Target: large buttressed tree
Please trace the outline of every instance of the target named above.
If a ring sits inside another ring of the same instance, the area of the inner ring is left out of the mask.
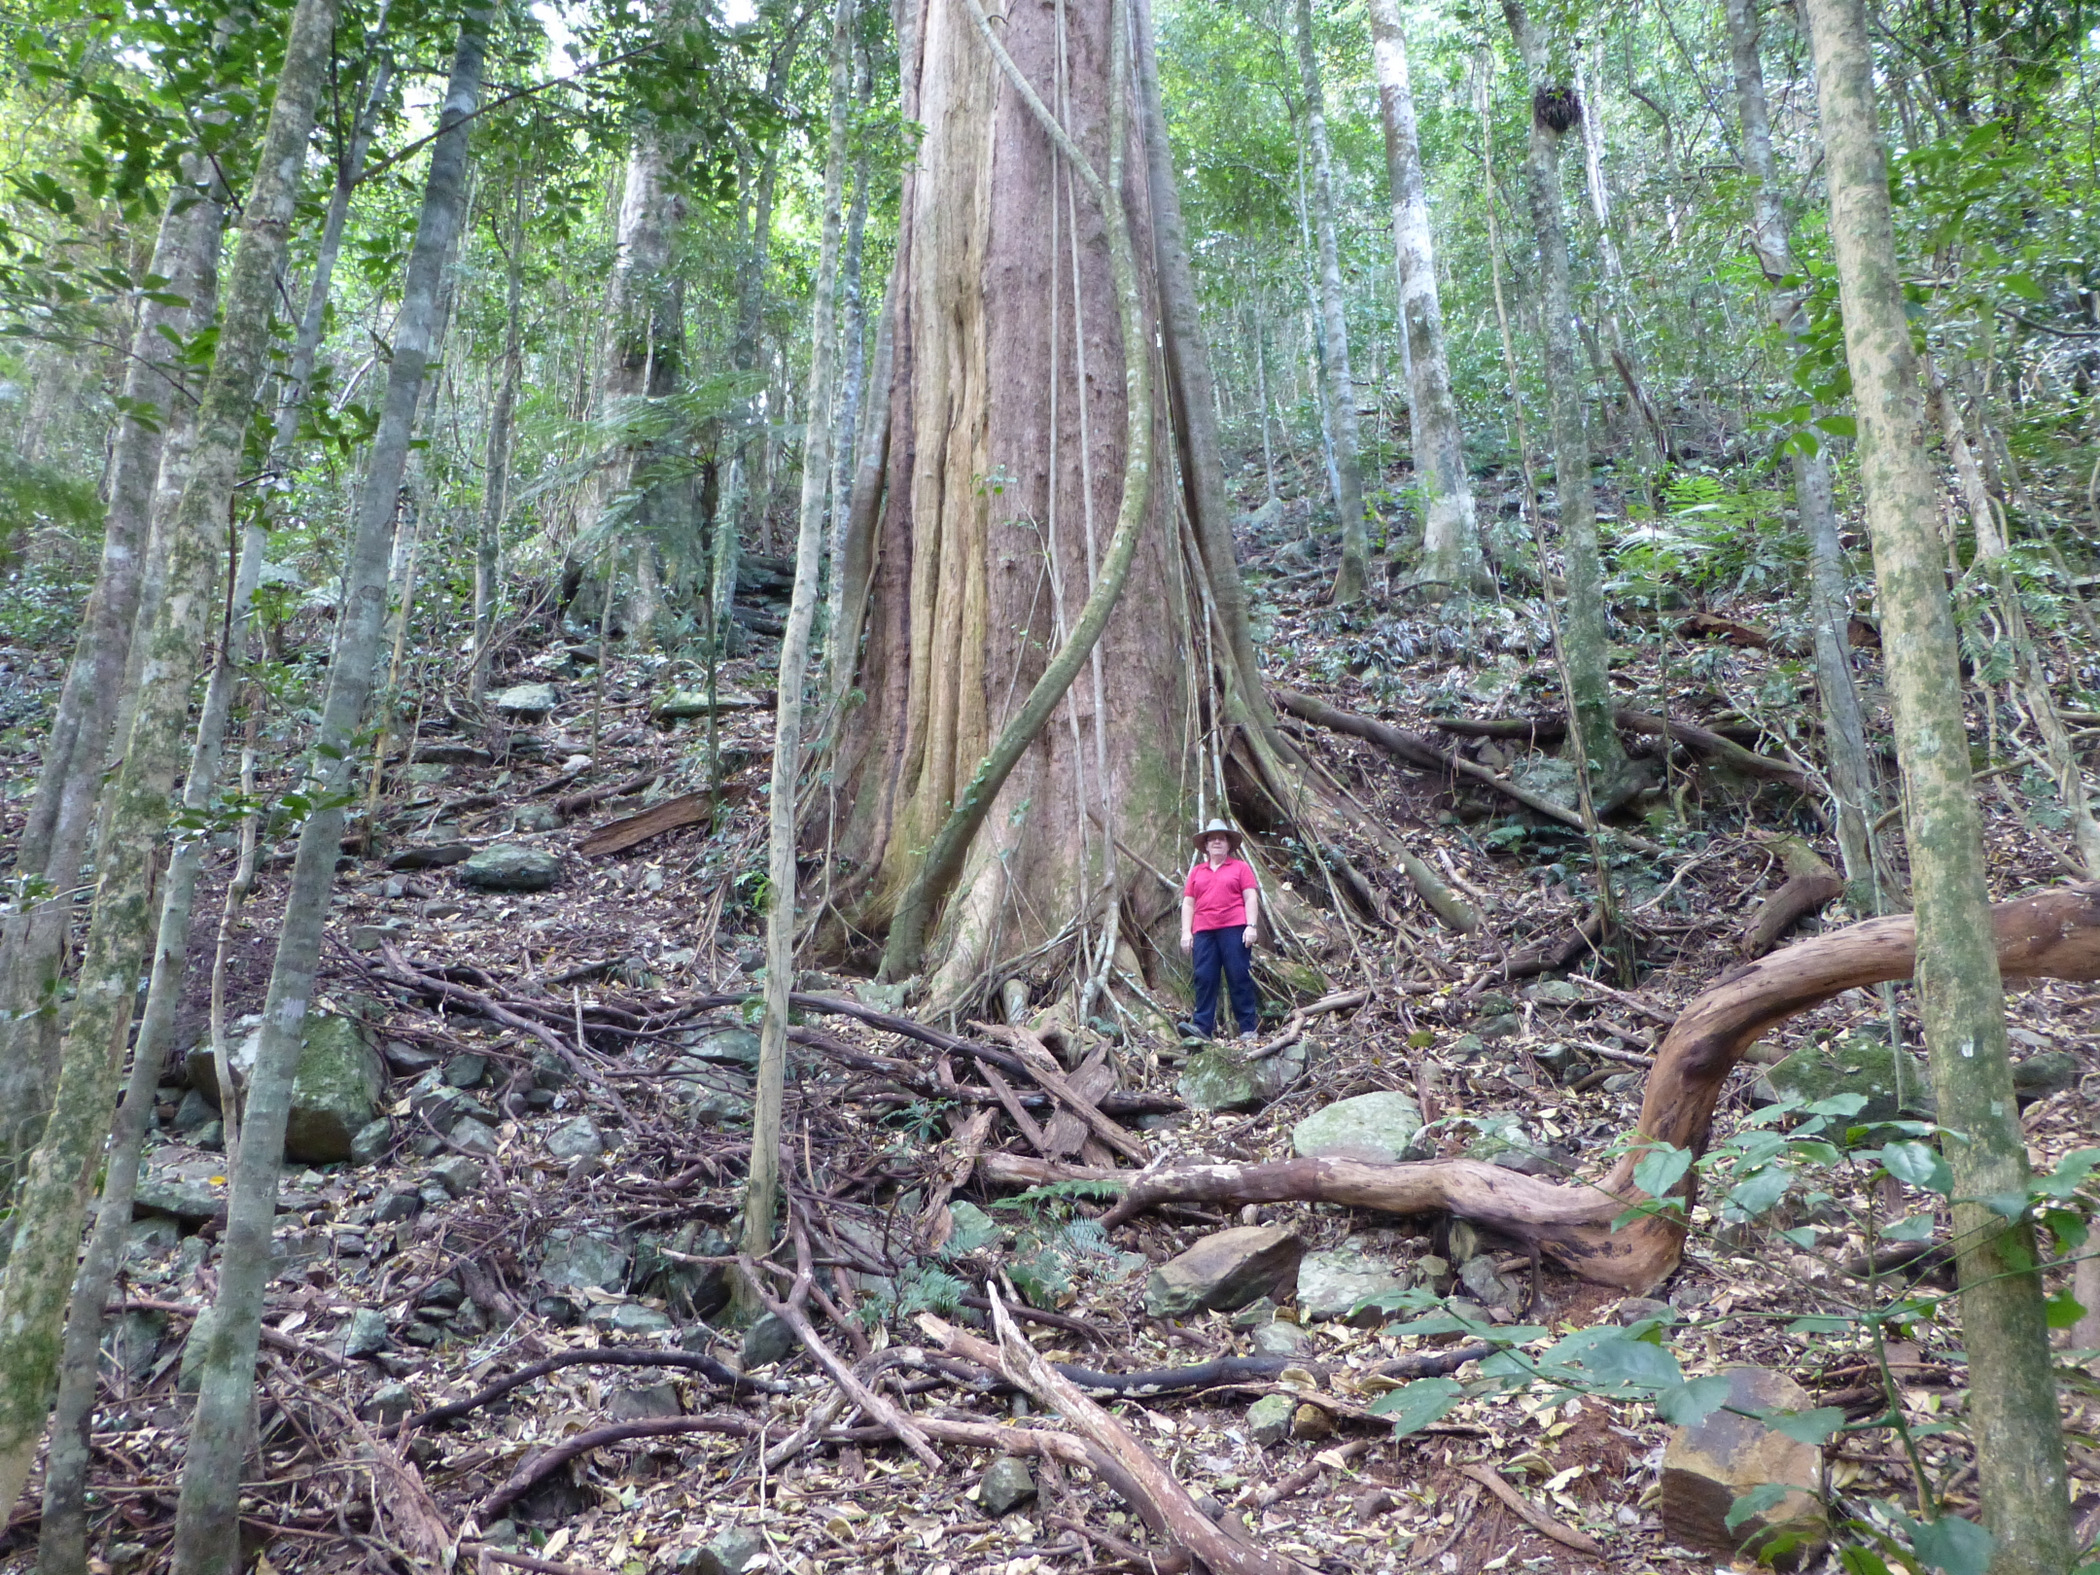
[[[888,459],[865,596],[855,688],[862,697],[839,722],[831,836],[854,882],[835,899],[834,944],[867,956],[880,942],[937,832],[1077,619],[1106,555],[1123,496],[1131,390],[1104,214],[993,54],[964,0],[905,0],[900,17],[905,116],[927,130],[906,177],[892,297],[894,344]],[[1165,367],[1153,376],[1154,462],[1144,482],[1142,531],[1124,588],[1095,650],[999,791],[930,927],[924,971],[937,1000],[1059,937],[1076,915],[1095,936],[1164,934],[1177,898],[1156,873],[1177,870],[1186,818],[1197,808],[1198,738],[1211,711],[1202,656],[1207,585],[1175,485],[1183,411],[1171,408]],[[992,33],[1111,190],[1111,0],[1066,0],[990,18]],[[1135,253],[1147,356],[1161,316],[1146,118],[1133,64],[1119,193]]]

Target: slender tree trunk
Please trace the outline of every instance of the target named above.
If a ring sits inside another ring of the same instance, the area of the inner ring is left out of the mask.
[[[405,278],[384,403],[359,497],[342,627],[316,743],[319,804],[301,828],[248,1098],[241,1150],[234,1167],[218,1294],[213,1304],[196,1413],[181,1486],[172,1561],[173,1575],[223,1575],[237,1551],[239,1481],[246,1445],[264,1288],[271,1273],[270,1240],[291,1093],[339,848],[352,738],[368,703],[386,607],[388,533],[440,314],[440,294],[465,205],[466,132],[460,125],[478,103],[488,11],[477,6],[465,15],[431,158],[422,208]]]
[[[15,1245],[0,1292],[0,1503],[12,1504],[19,1495],[44,1424],[58,1362],[63,1309],[74,1272],[87,1197],[106,1133],[142,958],[155,926],[151,895],[187,730],[189,695],[208,629],[215,554],[238,475],[243,439],[266,358],[272,306],[293,220],[304,153],[325,71],[335,18],[333,0],[302,0],[292,17],[278,87],[234,259],[213,369],[202,399],[192,476],[170,531],[169,591],[147,640],[143,691],[114,789],[99,856],[97,897],[52,1111],[17,1212]]]
[[[837,550],[835,580],[841,604],[829,627],[830,652],[827,659],[827,685],[834,708],[850,687],[857,660],[874,565],[877,524],[883,506],[893,415],[892,379],[895,353],[897,271],[893,269],[878,317],[867,381],[867,415],[858,437],[853,476]]]
[[[516,406],[522,372],[521,332],[525,181],[521,172],[515,195],[516,200],[507,256],[505,351],[489,422],[484,491],[476,545],[473,616],[473,658],[469,683],[470,700],[478,705],[485,697],[489,681],[496,604],[499,592],[501,529],[507,505],[511,451]]]
[[[780,658],[769,812],[769,891],[764,1002],[742,1241],[744,1252],[756,1259],[771,1251],[779,1199],[779,1156],[789,994],[793,983],[797,877],[796,812],[802,752],[803,702],[811,633],[819,590],[825,503],[831,482],[832,400],[835,360],[834,305],[839,256],[851,61],[856,0],[836,0],[831,46],[829,122],[819,266],[814,286],[810,335],[813,360],[805,400],[806,420],[793,588]],[[748,1300],[761,1300],[763,1287],[743,1285]]]
[[[1324,393],[1333,443],[1342,539],[1342,560],[1332,592],[1337,605],[1359,602],[1366,593],[1369,572],[1356,391],[1351,369],[1336,227],[1336,196],[1322,82],[1314,46],[1310,0],[1295,0],[1295,32],[1301,87],[1306,103],[1314,176],[1313,209],[1319,256],[1319,299],[1323,328]]]
[[[1417,583],[1422,589],[1466,590],[1481,578],[1476,518],[1456,404],[1452,394],[1440,302],[1436,284],[1432,236],[1405,45],[1396,0],[1371,0],[1369,11],[1386,142],[1404,342],[1407,353],[1415,476],[1424,496],[1423,547]]]
[[[1183,491],[1229,657],[1224,672],[1230,710],[1273,742],[1278,739],[1274,713],[1264,685],[1234,543],[1217,420],[1216,385],[1203,332],[1160,86],[1150,0],[1135,0],[1135,30],[1143,144],[1147,155],[1152,225],[1152,260],[1159,284],[1165,367],[1180,450]]]
[[[1571,689],[1572,741],[1578,738],[1599,789],[1598,800],[1608,797],[1626,762],[1616,736],[1608,674],[1606,621],[1583,378],[1577,366],[1569,252],[1560,188],[1561,136],[1582,112],[1578,99],[1555,75],[1551,41],[1518,0],[1504,0],[1504,10],[1526,67],[1533,98],[1527,175],[1539,254],[1539,300],[1554,444],[1555,483],[1566,583],[1563,651]]]
[[[188,305],[142,299],[123,390],[140,414],[121,418],[109,468],[109,492],[101,563],[45,748],[37,789],[16,853],[13,875],[45,879],[53,894],[0,922],[0,1113],[0,1200],[11,1196],[38,1138],[59,1072],[57,993],[74,907],[71,893],[80,881],[139,618],[155,492],[168,428],[189,429],[194,388],[180,367],[168,362],[168,333],[192,335],[212,322],[223,211],[216,195],[184,181],[168,199],[150,271]]]
[[[1807,0],[1846,346],[1858,416],[1860,461],[1901,767],[1917,920],[1917,985],[1941,1122],[1964,1139],[1944,1145],[1952,1174],[1963,1340],[1970,1367],[1969,1414],[1985,1517],[1997,1541],[1993,1575],[2056,1575],[2073,1564],[2064,1447],[2032,1225],[2009,1225],[1978,1199],[2025,1191],[2028,1167],[2007,1052],[2000,970],[1993,938],[1982,831],[1972,778],[1957,645],[1936,529],[1937,481],[1927,455],[1924,408],[1896,251],[1866,20],[1859,0]]]
[[[854,160],[854,194],[847,218],[840,277],[842,358],[829,502],[829,572],[825,618],[827,675],[834,683],[842,649],[839,634],[845,606],[844,571],[860,417],[865,394],[868,351],[862,268],[870,163],[864,148]],[[853,104],[866,109],[871,92],[871,68],[865,44],[855,45]]]
[[[1826,443],[1819,440],[1811,453],[1796,446],[1791,456],[1799,515],[1810,547],[1810,593],[1816,669],[1823,703],[1831,786],[1837,802],[1838,839],[1847,878],[1861,911],[1872,909],[1877,878],[1869,828],[1875,812],[1872,769],[1864,737],[1864,721],[1849,658],[1851,603]],[[1753,0],[1725,0],[1742,131],[1743,162],[1755,185],[1752,197],[1752,246],[1769,286],[1772,316],[1792,340],[1806,332],[1800,295],[1781,286],[1795,271],[1774,160]]]

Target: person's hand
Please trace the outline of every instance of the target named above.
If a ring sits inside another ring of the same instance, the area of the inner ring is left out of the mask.
[[[1193,933],[1184,931],[1180,939],[1181,949],[1186,953],[1192,953],[1193,945]]]
[[[1258,929],[1256,925],[1250,924],[1243,929],[1243,943],[1248,947],[1253,947],[1257,941]]]

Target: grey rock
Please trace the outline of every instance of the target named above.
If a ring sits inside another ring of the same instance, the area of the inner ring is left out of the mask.
[[[1288,1395],[1274,1394],[1262,1397],[1249,1406],[1245,1418],[1246,1431],[1250,1440],[1258,1447],[1267,1447],[1281,1442],[1290,1436],[1292,1420],[1298,1402]]]
[[[1768,1096],[1800,1095],[1808,1104],[1843,1093],[1861,1094],[1868,1101],[1859,1113],[1847,1119],[1852,1124],[1870,1124],[1894,1120],[1909,1112],[1930,1116],[1936,1108],[1929,1070],[1923,1061],[1905,1051],[1902,1060],[1902,1091],[1899,1099],[1896,1083],[1897,1058],[1888,1045],[1850,1034],[1821,1051],[1812,1047],[1800,1050],[1771,1067],[1761,1085]]]
[[[1530,999],[1539,1004],[1560,1007],[1579,1005],[1586,999],[1579,987],[1564,979],[1546,979],[1533,986],[1528,993]]]
[[[1237,1331],[1253,1330],[1275,1320],[1277,1308],[1272,1296],[1265,1294],[1244,1305],[1234,1312],[1228,1321],[1230,1327]]]
[[[451,781],[453,768],[446,765],[431,763],[411,763],[403,769],[402,776],[408,784],[419,786],[435,786]]]
[[[1530,792],[1566,809],[1578,809],[1578,787],[1573,764],[1556,756],[1533,755],[1517,763],[1510,772],[1511,779]]]
[[[1293,1146],[1299,1157],[1352,1159],[1375,1163],[1397,1163],[1425,1122],[1417,1100],[1399,1091],[1379,1091],[1331,1103],[1298,1123],[1292,1131]]]
[[[488,1067],[487,1058],[477,1054],[465,1053],[453,1057],[444,1063],[441,1079],[448,1085],[460,1089],[469,1089],[477,1086],[485,1080]]]
[[[112,1575],[124,1575],[128,1572],[145,1568],[150,1556],[150,1550],[145,1544],[127,1541],[111,1542],[105,1549],[105,1558]]]
[[[721,1065],[693,1053],[675,1058],[668,1068],[667,1089],[684,1118],[699,1125],[716,1126],[748,1120],[753,1111],[754,1083],[751,1074],[737,1066]]]
[[[1303,1241],[1295,1230],[1284,1226],[1244,1226],[1212,1234],[1152,1272],[1146,1285],[1145,1308],[1151,1318],[1172,1318],[1202,1309],[1232,1311],[1293,1282],[1303,1255]]]
[[[199,1149],[217,1152],[224,1152],[224,1126],[222,1121],[214,1120],[192,1135],[192,1143]]]
[[[423,1290],[420,1304],[426,1309],[433,1307],[449,1310],[459,1308],[465,1299],[463,1287],[458,1281],[447,1276],[432,1283]]]
[[[677,1417],[684,1413],[674,1385],[666,1382],[631,1386],[615,1390],[607,1399],[607,1415],[612,1422],[620,1422]]]
[[[135,1212],[142,1215],[166,1216],[175,1220],[182,1226],[193,1228],[204,1224],[216,1216],[225,1205],[227,1193],[223,1187],[215,1188],[202,1180],[188,1180],[160,1170],[148,1169],[138,1180],[134,1201]]]
[[[1459,1273],[1460,1282],[1484,1305],[1514,1312],[1522,1303],[1522,1293],[1497,1270],[1493,1259],[1483,1254],[1467,1261]]]
[[[491,704],[500,715],[535,721],[543,719],[554,711],[560,703],[558,690],[550,683],[538,682],[515,685],[505,689],[492,698]]]
[[[654,715],[661,720],[695,719],[707,716],[711,712],[720,713],[765,709],[769,701],[722,687],[718,683],[714,700],[710,701],[705,689],[674,690],[658,699],[651,708]]]
[[[562,876],[561,862],[553,853],[509,843],[496,843],[481,849],[460,866],[459,879],[465,885],[483,890],[509,892],[531,892],[549,889],[559,884]]]
[[[1363,1299],[1406,1288],[1407,1280],[1386,1260],[1372,1256],[1353,1242],[1347,1242],[1333,1251],[1306,1254],[1298,1272],[1297,1299],[1301,1317],[1314,1320],[1348,1318]]]
[[[105,1354],[114,1365],[134,1380],[141,1378],[152,1368],[168,1323],[167,1315],[155,1311],[130,1310],[105,1319],[102,1344]]]
[[[371,1216],[374,1223],[385,1224],[411,1219],[421,1210],[420,1196],[415,1192],[396,1190],[383,1195],[375,1205]]]
[[[192,1319],[185,1337],[178,1369],[177,1393],[182,1394],[196,1394],[201,1384],[206,1353],[211,1339],[215,1316],[215,1308],[207,1303]]]
[[[374,1164],[385,1156],[392,1144],[392,1131],[390,1122],[382,1116],[361,1128],[352,1136],[350,1161],[359,1166]]]
[[[386,1425],[402,1421],[416,1410],[415,1397],[407,1385],[397,1382],[384,1385],[374,1391],[361,1409],[360,1414],[364,1419]]]
[[[449,1134],[451,1142],[467,1156],[493,1156],[498,1152],[499,1142],[495,1130],[478,1119],[462,1119]]]
[[[409,926],[401,920],[394,919],[372,924],[352,926],[348,942],[352,950],[363,952],[376,952],[387,942],[398,944],[410,934]]]
[[[382,1047],[382,1055],[390,1070],[398,1076],[414,1078],[440,1063],[441,1057],[436,1053],[406,1040],[388,1039]]]
[[[301,1027],[301,1049],[294,1080],[291,1111],[286,1130],[285,1158],[301,1164],[335,1163],[351,1159],[353,1139],[374,1120],[386,1087],[386,1066],[354,1019],[333,1013],[309,1012]],[[235,1046],[232,1057],[237,1074],[252,1075],[261,1043],[259,1024]],[[203,1093],[216,1107],[218,1099],[215,1065],[208,1056],[192,1060],[192,1074]]]
[[[1484,1042],[1490,1044],[1518,1037],[1523,1031],[1523,1021],[1520,1016],[1511,1013],[1481,1019],[1477,1026],[1478,1037]]]
[[[695,1035],[685,1044],[688,1056],[693,1062],[732,1063],[748,1068],[756,1068],[760,1053],[760,1039],[757,1032],[745,1028],[710,1029]]]
[[[1443,1257],[1435,1255],[1425,1255],[1416,1259],[1412,1266],[1413,1277],[1417,1286],[1430,1290],[1440,1296],[1448,1294],[1454,1282],[1454,1275],[1450,1262]]]
[[[443,1339],[443,1330],[433,1324],[419,1320],[408,1323],[401,1332],[401,1338],[405,1344],[426,1348],[436,1346]]]
[[[759,1318],[744,1334],[741,1349],[741,1366],[747,1370],[782,1360],[799,1346],[799,1341],[792,1328],[784,1321],[769,1313]]]
[[[2082,1065],[2075,1054],[2062,1051],[2047,1051],[2032,1055],[2013,1065],[2012,1072],[2016,1094],[2023,1100],[2037,1099],[2076,1087],[2082,1073]]]
[[[513,829],[526,833],[545,833],[559,830],[563,823],[560,812],[553,804],[543,801],[530,801],[513,809],[511,820]]]
[[[967,1253],[999,1241],[1006,1233],[998,1223],[976,1205],[966,1202],[952,1202],[949,1206],[952,1229],[946,1248],[953,1253]]]
[[[444,867],[466,862],[472,857],[474,849],[466,843],[453,841],[400,848],[385,860],[385,868],[396,871],[410,871]]]
[[[1233,1045],[1218,1045],[1198,1052],[1188,1060],[1177,1082],[1177,1091],[1191,1109],[1202,1111],[1249,1111],[1261,1108],[1304,1074],[1306,1063],[1305,1045],[1301,1042],[1260,1060],[1250,1061]]]
[[[361,1308],[353,1312],[348,1322],[342,1350],[345,1358],[361,1358],[375,1355],[386,1347],[388,1340],[388,1328],[384,1314],[375,1309]]]
[[[597,1127],[587,1116],[579,1115],[555,1128],[545,1139],[546,1150],[550,1157],[564,1162],[584,1158],[594,1158],[605,1153],[606,1145]]]
[[[538,1275],[544,1284],[554,1290],[577,1290],[596,1289],[619,1293],[625,1288],[631,1259],[627,1247],[608,1231],[559,1228],[549,1232],[543,1246]]]
[[[493,757],[488,750],[473,745],[457,742],[430,742],[421,744],[414,751],[414,759],[418,762],[464,766],[486,766],[493,763]]]
[[[1296,1324],[1279,1320],[1258,1327],[1252,1333],[1250,1341],[1256,1354],[1264,1356],[1295,1356],[1304,1351],[1310,1343],[1310,1336]]]
[[[181,1240],[181,1227],[175,1219],[161,1216],[136,1219],[130,1229],[127,1254],[133,1257],[154,1256],[174,1250]]]
[[[767,1544],[757,1532],[741,1527],[732,1527],[719,1533],[705,1545],[686,1549],[676,1557],[673,1566],[678,1575],[739,1575],[767,1552]]]
[[[624,1336],[640,1336],[667,1333],[675,1327],[668,1314],[637,1302],[597,1303],[591,1308],[586,1321],[593,1327]]]
[[[453,1199],[460,1198],[480,1188],[486,1178],[486,1165],[467,1156],[454,1154],[440,1159],[431,1166],[430,1173]]]
[[[1037,1485],[1030,1469],[1022,1459],[1012,1456],[1002,1456],[987,1469],[980,1485],[979,1500],[986,1514],[993,1519],[1001,1518],[1037,1495]]]
[[[198,1089],[191,1088],[184,1095],[171,1122],[172,1130],[179,1134],[194,1133],[217,1118],[215,1108]]]

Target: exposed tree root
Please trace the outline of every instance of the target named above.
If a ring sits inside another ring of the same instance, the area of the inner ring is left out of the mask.
[[[1287,1201],[1330,1201],[1400,1214],[1451,1212],[1528,1244],[1583,1279],[1631,1292],[1647,1292],[1674,1272],[1681,1255],[1684,1227],[1670,1216],[1649,1216],[1614,1231],[1611,1224],[1626,1208],[1648,1197],[1631,1180],[1637,1149],[1598,1182],[1555,1184],[1468,1159],[1382,1165],[1335,1159],[1299,1159],[1256,1165],[1176,1163],[1138,1174],[1103,1223],[1111,1226],[1165,1202],[1181,1200],[1233,1205]],[[1727,977],[1690,1003],[1667,1036],[1648,1082],[1637,1132],[1646,1140],[1702,1151],[1725,1079],[1748,1047],[1773,1026],[1845,990],[1909,976],[1915,961],[1915,921],[1906,915],[1871,920],[1795,944]],[[2000,970],[2007,981],[2100,978],[2100,885],[2084,885],[1993,907]]]

